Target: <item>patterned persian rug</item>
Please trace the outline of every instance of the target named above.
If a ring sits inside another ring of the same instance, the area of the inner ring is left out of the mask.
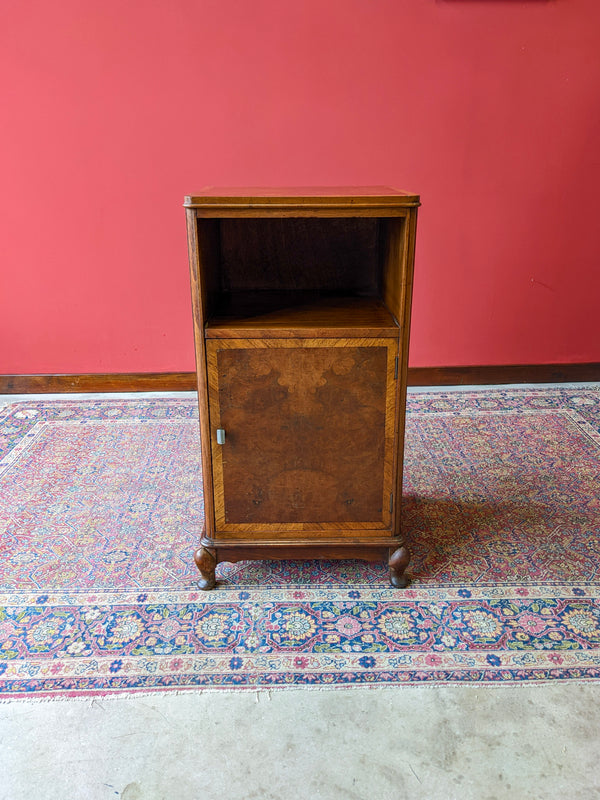
[[[196,406],[184,399],[19,402],[0,408],[0,696],[5,698],[69,696],[186,689],[468,683],[600,679],[600,388],[495,390],[409,395],[405,475],[404,527],[412,549],[412,585],[403,591],[390,588],[385,565],[356,562],[247,562],[219,565],[217,590],[199,592],[192,555],[198,541],[203,511]]]

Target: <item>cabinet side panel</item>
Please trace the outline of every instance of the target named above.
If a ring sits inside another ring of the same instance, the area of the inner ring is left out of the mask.
[[[405,228],[400,301],[400,318],[399,369],[396,406],[398,415],[398,444],[396,474],[396,495],[398,499],[394,511],[393,530],[396,535],[400,535],[401,521],[401,506],[403,474],[406,404],[408,362],[409,358],[410,331],[416,234],[418,208],[410,209]]]
[[[383,256],[382,275],[382,297],[387,308],[394,316],[401,327],[403,326],[405,285],[407,262],[407,237],[408,227],[406,218],[382,220],[381,247]]]
[[[220,230],[221,224],[220,220],[213,220],[197,219],[197,230],[199,265],[200,292],[202,315],[202,330],[207,321],[214,312],[218,302],[221,289],[220,262],[221,258],[220,237]]]
[[[194,209],[186,209],[186,215],[192,308],[193,312],[198,398],[205,515],[205,535],[212,536],[214,532],[214,509],[212,467],[211,458],[209,412],[204,331],[204,324],[209,294],[206,285],[206,274],[217,274],[210,267],[210,260],[215,257],[216,252],[210,243],[215,240],[215,232],[211,234],[209,228],[200,226],[203,235],[199,238],[199,225]]]

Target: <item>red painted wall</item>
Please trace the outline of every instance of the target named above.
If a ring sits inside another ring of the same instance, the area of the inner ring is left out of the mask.
[[[596,0],[246,0],[29,0],[6,0],[0,9],[1,175],[0,373],[184,371],[194,367],[182,197],[206,185],[369,185],[386,183],[421,193],[411,355],[413,366],[600,361],[600,202],[600,3]]]

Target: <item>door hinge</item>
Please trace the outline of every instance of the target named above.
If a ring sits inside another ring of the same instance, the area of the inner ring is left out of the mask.
[[[399,356],[395,356],[395,368],[394,379],[396,380],[398,379],[399,367]]]
[[[394,496],[392,492],[390,495],[390,502],[389,509],[390,515],[393,511],[394,499]]]

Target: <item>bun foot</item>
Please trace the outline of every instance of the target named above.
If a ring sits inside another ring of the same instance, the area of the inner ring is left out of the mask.
[[[217,562],[216,551],[201,546],[194,555],[194,560],[201,576],[197,586],[202,590],[210,590],[214,588],[216,584],[215,571]]]
[[[410,561],[410,553],[407,547],[404,545],[390,553],[389,564],[390,582],[393,587],[398,588],[406,588],[410,582],[410,578],[406,575],[405,571]]]

